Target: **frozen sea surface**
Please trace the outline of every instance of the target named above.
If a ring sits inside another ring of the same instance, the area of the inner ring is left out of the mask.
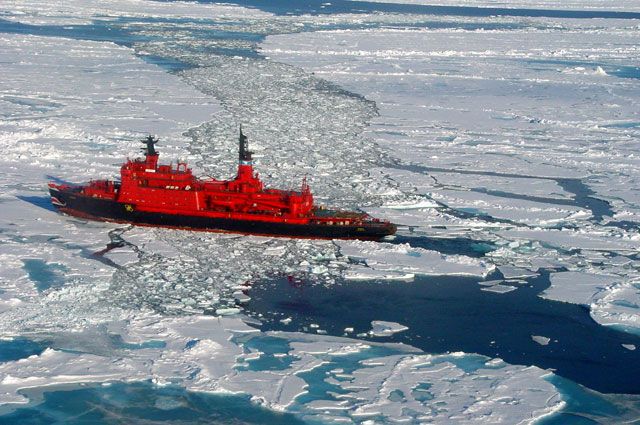
[[[297,420],[315,423],[471,422],[526,423],[545,416],[553,423],[637,421],[638,404],[636,384],[626,367],[637,364],[639,315],[637,162],[637,8],[634,2],[578,4],[547,1],[503,3],[281,2],[246,1],[228,4],[112,0],[58,4],[43,0],[3,3],[0,36],[3,42],[0,93],[0,141],[3,145],[0,232],[0,331],[5,355],[0,364],[0,402],[15,406],[2,421],[43,420],[144,421],[167,415],[179,422],[194,414],[209,422],[278,423],[295,419],[271,412],[292,412]],[[235,142],[239,123],[246,127],[262,178],[270,185],[296,188],[307,174],[319,203],[366,210],[401,224],[399,235],[379,243],[293,240],[143,229],[60,217],[50,208],[44,188],[48,179],[80,182],[95,176],[111,177],[124,157],[137,155],[137,139],[149,132],[160,135],[164,159],[187,158],[197,173],[225,177],[233,175]]]

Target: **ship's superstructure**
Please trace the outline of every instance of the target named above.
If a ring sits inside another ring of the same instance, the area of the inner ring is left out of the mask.
[[[145,139],[144,158],[129,160],[121,166],[120,181],[96,180],[79,186],[49,184],[53,204],[65,213],[100,220],[216,231],[223,231],[303,237],[376,239],[395,232],[395,226],[387,221],[380,221],[360,212],[334,211],[315,208],[311,192],[305,178],[299,191],[291,191],[266,188],[253,169],[252,153],[249,149],[247,137],[241,131],[239,137],[239,159],[237,175],[231,180],[201,179],[196,178],[185,162],[160,166],[155,144],[159,141],[151,136]]]

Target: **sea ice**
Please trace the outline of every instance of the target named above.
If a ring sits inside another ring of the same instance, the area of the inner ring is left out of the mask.
[[[482,291],[498,293],[507,293],[516,290],[517,288],[513,286],[507,285],[491,285],[493,286],[489,286],[481,288]]]
[[[531,338],[534,341],[539,344],[544,346],[548,345],[551,340],[550,338],[543,336],[536,335],[532,335]]]
[[[374,2],[395,3],[404,4],[427,5],[454,6],[488,8],[499,8],[514,9],[523,8],[527,9],[574,10],[584,11],[585,10],[635,12],[640,12],[640,7],[635,0],[629,0],[613,2],[609,0],[591,0],[586,3],[580,0],[511,0],[507,1],[493,0],[371,0]]]
[[[403,332],[409,328],[399,323],[384,321],[371,321],[372,328],[369,332],[372,336],[381,337],[387,337],[399,332]]]
[[[3,14],[4,19],[35,25],[90,25],[94,19],[115,19],[119,17],[158,18],[177,18],[206,19],[214,16],[223,19],[233,19],[255,17],[268,18],[270,14],[253,9],[222,4],[204,4],[188,1],[179,1],[168,3],[140,0],[133,1],[125,0],[80,1],[76,0],[67,1],[63,4],[57,4],[53,8],[51,2],[46,0],[31,0],[21,1],[9,0],[3,3],[3,7],[8,13]]]
[[[620,279],[616,276],[593,274],[569,271],[554,273],[550,276],[551,286],[540,295],[545,298],[574,303],[588,306],[600,295]]]
[[[640,217],[633,127],[610,127],[611,123],[632,123],[637,110],[637,85],[616,75],[616,69],[637,57],[637,29],[633,23],[502,18],[464,18],[469,25],[508,23],[511,29],[471,30],[445,27],[419,30],[403,27],[269,37],[262,50],[275,60],[220,57],[198,48],[215,41],[191,39],[181,28],[206,28],[211,13],[222,15],[229,30],[238,31],[234,21],[247,17],[246,28],[288,33],[297,25],[345,25],[353,16],[301,17],[300,21],[228,5],[115,1],[55,6],[45,0],[6,3],[5,19],[27,23],[68,24],[148,14],[156,18],[197,17],[200,21],[172,29],[173,22],[131,22],[124,27],[162,40],[136,44],[133,49],[103,43],[3,34],[0,141],[4,148],[0,258],[3,262],[0,329],[3,336],[37,330],[39,335],[56,335],[54,346],[38,356],[0,365],[0,402],[25,402],[18,390],[46,384],[150,379],[157,384],[177,383],[195,391],[246,393],[272,409],[295,409],[304,417],[361,422],[370,418],[399,422],[531,422],[564,406],[556,388],[546,380],[552,373],[538,368],[507,365],[498,359],[486,359],[485,366],[471,371],[459,365],[472,354],[430,356],[408,347],[312,334],[271,333],[291,347],[282,355],[293,360],[280,370],[242,370],[235,366],[265,350],[246,353],[241,342],[261,333],[236,315],[228,317],[201,314],[239,312],[236,301],[240,291],[263,278],[289,276],[326,282],[363,273],[409,279],[415,274],[465,274],[484,277],[498,265],[502,270],[565,266],[573,273],[607,275],[617,280],[594,298],[603,281],[574,289],[554,285],[546,295],[591,304],[592,313],[604,322],[632,324],[637,318],[636,258],[618,261],[604,255],[636,254],[638,237],[635,232],[604,224],[587,194],[571,189],[563,179],[576,178],[610,202],[616,219]],[[66,180],[113,176],[114,165],[138,150],[135,139],[145,132],[161,133],[163,155],[187,157],[197,170],[225,177],[233,172],[236,131],[238,123],[246,123],[261,174],[270,185],[296,185],[307,172],[319,202],[345,207],[362,207],[414,227],[414,234],[466,236],[500,243],[500,248],[481,260],[389,243],[308,241],[123,228],[62,217],[49,210],[43,185],[50,174]],[[39,293],[22,260],[36,259],[70,268],[60,288]],[[173,76],[135,57],[132,53],[178,57],[200,67]],[[126,348],[86,343],[110,331],[130,345],[162,340],[164,347]],[[93,259],[116,235],[130,244],[123,248]],[[361,15],[362,23],[398,21],[397,15]],[[567,73],[562,70],[583,66],[597,72]],[[84,341],[84,353],[63,348]],[[495,215],[497,222],[472,214],[478,211]],[[422,22],[425,18],[406,16],[401,22]],[[251,41],[227,44],[251,49]],[[62,341],[66,332],[74,332],[73,340]],[[182,133],[191,127],[188,144]],[[553,285],[564,283],[558,272]]]
[[[354,260],[364,261],[367,267],[378,272],[390,273],[393,279],[406,278],[408,273],[412,274],[435,275],[460,275],[485,276],[492,270],[493,266],[477,259],[460,255],[444,255],[434,251],[411,247],[407,244],[399,244],[379,243],[360,241],[336,241],[342,254]],[[380,273],[368,276],[384,277]],[[350,278],[357,278],[358,274]]]
[[[495,236],[506,243],[486,256],[496,265],[532,269],[565,267],[572,272],[613,276],[618,285],[583,284],[568,280],[561,291],[556,284],[544,296],[590,305],[592,316],[602,324],[619,324],[624,329],[635,329],[640,319],[637,282],[640,278],[634,256],[639,238],[635,224],[616,224],[616,220],[640,221],[640,204],[637,147],[632,141],[637,138],[638,85],[630,70],[638,56],[634,40],[639,31],[630,20],[485,17],[488,28],[370,28],[268,36],[260,50],[273,59],[301,67],[376,102],[379,112],[363,135],[371,137],[392,160],[374,172],[395,183],[402,192],[421,195],[427,202],[438,201],[438,207],[403,210],[368,208],[372,212],[409,227],[419,234],[450,233],[483,235],[484,240]],[[533,7],[562,7],[557,1],[520,2]],[[367,276],[361,264],[350,277]],[[634,10],[629,2],[615,6],[616,10]],[[611,9],[609,4],[599,3],[588,7]],[[624,264],[611,260],[624,255]],[[492,6],[480,1],[477,6]]]

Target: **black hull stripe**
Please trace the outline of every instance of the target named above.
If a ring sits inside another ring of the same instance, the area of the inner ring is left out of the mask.
[[[95,198],[90,198],[67,192],[50,190],[51,195],[65,205],[54,205],[69,214],[102,221],[111,221],[144,225],[198,230],[296,237],[304,237],[334,239],[379,239],[395,232],[395,225],[336,226],[305,224],[306,225],[257,221],[168,214],[147,212],[134,210],[129,212],[124,204],[114,201]]]

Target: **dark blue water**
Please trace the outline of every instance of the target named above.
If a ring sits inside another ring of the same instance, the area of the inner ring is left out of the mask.
[[[43,425],[47,424],[86,425],[162,424],[237,425],[247,424],[276,425],[288,424],[301,425],[306,423],[289,414],[280,414],[257,406],[251,403],[248,396],[226,396],[189,392],[176,387],[158,387],[148,383],[115,383],[109,386],[92,386],[79,389],[43,392],[41,403],[20,408],[9,414],[0,416],[0,425]],[[25,394],[33,396],[33,392],[27,391]]]
[[[556,182],[566,191],[572,194],[573,196],[574,205],[591,211],[593,216],[592,220],[596,221],[600,221],[605,217],[612,217],[614,212],[610,204],[606,201],[595,197],[595,192],[580,179],[555,179]]]
[[[559,66],[572,67],[576,67],[581,66],[587,68],[595,68],[599,66],[608,74],[621,78],[636,79],[640,79],[640,67],[636,66],[623,65],[606,63],[589,61],[552,59],[529,59],[524,61],[532,65],[550,65],[555,67]],[[545,67],[544,68],[540,67],[539,69],[549,69]]]
[[[550,284],[546,272],[511,293],[502,294],[482,291],[477,279],[451,276],[421,277],[410,283],[370,282],[344,282],[328,287],[297,282],[293,286],[285,280],[261,283],[252,288],[247,309],[253,314],[263,314],[263,330],[299,330],[314,323],[333,335],[342,336],[346,327],[353,327],[356,334],[369,331],[373,320],[397,322],[409,327],[409,330],[381,340],[406,343],[430,353],[443,353],[460,351],[501,358],[510,364],[532,365],[556,370],[559,375],[601,392],[640,393],[640,350],[632,351],[623,348],[621,344],[634,344],[640,347],[640,336],[625,333],[601,326],[592,320],[587,308],[572,304],[545,300],[536,295]],[[549,345],[543,346],[532,340],[532,334],[551,338]],[[292,317],[293,321],[288,326],[279,322],[284,317]]]
[[[356,1],[338,0],[334,1],[316,0],[232,0],[227,3],[258,9],[279,15],[295,15],[310,14],[314,15],[344,13],[393,13],[439,15],[488,17],[493,16],[539,17],[587,19],[598,18],[631,19],[640,19],[640,13],[630,12],[550,10],[521,8],[507,8],[456,6],[445,6]],[[215,0],[200,0],[204,3],[213,3]]]
[[[42,353],[48,345],[43,342],[38,342],[22,337],[18,337],[10,340],[0,340],[0,362],[12,361],[28,357],[32,355],[38,355]]]
[[[443,254],[463,255],[475,258],[483,257],[488,253],[497,249],[496,245],[490,242],[470,239],[466,238],[443,238],[431,237],[407,234],[398,234],[391,240],[385,240],[385,242],[395,244],[407,244],[414,248],[420,248],[437,251]]]
[[[513,178],[529,178],[549,180],[553,180],[566,191],[572,194],[572,199],[558,199],[542,197],[479,188],[471,189],[475,191],[501,197],[526,200],[534,202],[544,202],[559,205],[573,206],[589,210],[592,214],[591,221],[600,222],[606,217],[612,217],[614,212],[609,202],[598,198],[592,189],[580,179],[572,178],[544,177],[476,170],[463,170],[424,166],[415,164],[407,165],[396,165],[390,167],[423,174],[431,172],[445,172],[469,175],[477,175]],[[467,211],[458,210],[451,212],[467,219],[464,215],[483,217],[488,221],[499,221],[492,217]],[[616,226],[616,222],[609,222],[605,225]]]
[[[136,42],[149,41],[149,37],[133,34],[126,30],[120,28],[108,22],[96,21],[91,25],[34,25],[0,19],[0,32],[9,33],[56,37],[96,41],[112,42],[130,47]]]

